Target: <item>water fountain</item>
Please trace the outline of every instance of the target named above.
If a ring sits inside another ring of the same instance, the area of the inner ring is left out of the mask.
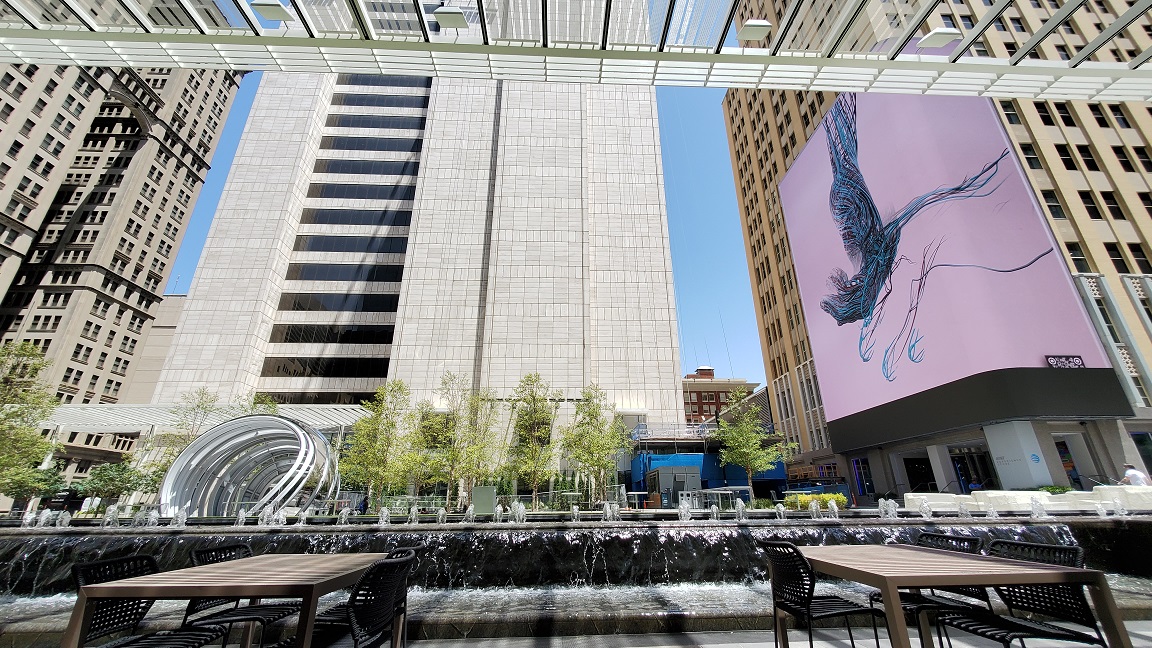
[[[830,499],[827,504],[828,512],[830,518],[834,520],[839,520],[839,509],[838,505],[835,501]]]
[[[475,509],[474,504],[469,504],[466,509],[461,522],[467,524],[472,524],[476,522]]]
[[[1113,508],[1116,516],[1125,517],[1129,515],[1129,513],[1125,506],[1122,503],[1119,498],[1113,498]]]
[[[153,508],[147,515],[145,522],[145,527],[158,527],[160,518],[159,511]]]
[[[610,505],[610,509],[612,516],[612,520],[615,522],[620,522],[622,519],[620,513],[620,505],[616,502],[612,502]]]
[[[350,506],[345,506],[339,511],[336,524],[339,526],[345,526],[349,525],[350,515],[351,517],[352,510]]]
[[[809,512],[812,520],[817,520],[822,519],[822,515],[819,500],[815,499],[811,499],[809,506]]]
[[[447,521],[447,511],[442,507],[437,509],[436,518],[437,524],[445,524]]]
[[[744,502],[741,498],[737,498],[734,505],[735,513],[735,520],[738,522],[742,522],[747,521],[748,517]]]
[[[985,517],[989,519],[998,519],[1000,516],[994,506],[990,503],[989,503],[986,510]]]
[[[899,507],[897,502],[893,499],[894,500],[889,500],[887,505],[888,511],[888,519],[899,519]]]
[[[974,519],[974,518],[968,506],[965,502],[958,502],[957,513],[959,519],[970,521]]]
[[[503,506],[499,504],[495,505],[493,521],[495,523],[501,523],[505,521],[505,516],[506,512]]]
[[[776,519],[780,520],[784,520],[787,518],[787,514],[785,506],[781,503],[777,503],[774,508],[776,517]]]
[[[107,506],[106,511],[101,523],[101,528],[113,528],[119,526],[119,511],[117,505],[114,504]]]
[[[130,524],[132,528],[138,528],[145,527],[147,523],[147,513],[142,510],[135,512],[132,518]]]
[[[1035,520],[1052,518],[1048,514],[1044,505],[1037,496],[1030,497],[1030,517]]]
[[[261,527],[269,527],[274,524],[275,508],[270,504],[264,506],[259,515],[257,524]]]
[[[617,522],[621,521],[619,505],[615,502],[611,502],[605,501],[602,506],[602,521],[607,522]]]
[[[571,522],[580,522],[580,508],[576,505],[572,505],[570,510],[571,512]]]
[[[511,511],[510,513],[511,521],[517,524],[522,524],[526,522],[527,514],[525,505],[518,501],[511,503]]]
[[[678,509],[678,517],[681,522],[691,521],[692,515],[689,503],[686,499],[680,502]]]
[[[55,527],[60,528],[65,528],[69,526],[72,518],[71,514],[67,511],[61,511],[59,515],[55,518]]]
[[[1096,502],[1094,505],[1097,514],[1100,518],[1104,518],[1108,517],[1108,509],[1104,504],[1100,502]]]
[[[921,502],[918,508],[919,513],[923,519],[928,520],[932,519],[933,515],[933,510],[929,504],[926,500]]]
[[[55,517],[55,512],[46,508],[41,513],[37,521],[36,527],[51,527]]]
[[[238,512],[236,521],[235,526],[240,527],[245,526],[248,513],[247,509],[241,507]]]
[[[26,511],[22,517],[21,524],[21,528],[32,528],[36,526],[38,518],[37,514],[34,510]]]
[[[391,525],[391,512],[389,508],[385,506],[381,506],[378,513],[378,526],[383,527]]]
[[[186,527],[187,519],[187,511],[186,507],[179,507],[173,514],[169,522],[169,528],[182,529]]]
[[[714,504],[709,507],[709,519],[714,521],[720,519],[720,511],[717,505]]]
[[[287,514],[284,509],[280,509],[274,514],[273,521],[274,525],[279,526],[287,526]]]
[[[415,525],[419,523],[419,509],[416,505],[412,505],[409,509],[409,515],[408,513],[407,523]]]

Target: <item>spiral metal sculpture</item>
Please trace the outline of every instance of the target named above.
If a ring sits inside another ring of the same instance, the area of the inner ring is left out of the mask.
[[[310,506],[322,494],[329,499],[338,488],[337,456],[324,436],[309,425],[279,416],[252,414],[222,423],[199,435],[177,458],[164,477],[160,490],[162,510],[170,514],[185,507],[189,516],[233,516],[242,503],[247,503],[248,510],[255,511],[270,505],[275,511],[296,501],[308,480],[315,475],[317,482],[303,508]]]

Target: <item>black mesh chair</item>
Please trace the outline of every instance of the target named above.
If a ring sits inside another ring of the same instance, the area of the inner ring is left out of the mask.
[[[945,628],[955,628],[1000,643],[1006,648],[1018,639],[1024,647],[1024,639],[1044,639],[1107,646],[1084,592],[1084,585],[1061,584],[999,586],[994,588],[1009,610],[1010,617],[982,611],[940,613],[938,623]],[[989,544],[988,553],[992,556],[1072,567],[1083,567],[1083,548],[1075,546],[1052,545],[1003,540],[995,540]],[[1019,618],[1020,611],[1092,629],[1094,635],[1032,618]]]
[[[139,635],[135,634],[141,622],[154,603],[152,599],[106,598],[95,598],[88,601],[87,606],[91,611],[91,621],[86,633],[81,639],[82,645],[92,641],[123,633],[129,634],[101,644],[102,648],[198,648],[219,639],[226,631],[220,626],[182,627],[176,630]],[[128,557],[73,565],[71,570],[75,584],[79,587],[158,573],[159,569],[154,558],[145,554]]]
[[[816,582],[815,573],[808,561],[793,543],[782,541],[765,541],[760,544],[770,563],[770,577],[773,602],[776,612],[783,611],[795,617],[807,627],[810,648],[813,646],[812,622],[822,619],[844,617],[851,645],[855,647],[849,617],[856,615],[867,615],[871,618],[875,639],[879,648],[879,640],[876,617],[885,615],[882,610],[862,605],[837,596],[814,596]],[[787,630],[779,623],[780,619],[778,613],[775,618],[774,645],[779,646],[779,633]]]
[[[397,633],[397,601],[405,596],[407,576],[415,559],[415,552],[410,550],[402,552],[391,552],[387,558],[375,562],[361,577],[353,589],[348,601],[321,612],[316,617],[312,644],[333,648],[376,648],[387,643],[396,648],[393,638]],[[296,644],[296,637],[290,637],[272,648],[287,648]]]
[[[258,623],[261,627],[260,646],[263,647],[268,626],[299,612],[301,602],[274,603],[239,606],[240,599],[232,597],[191,598],[185,611],[184,624],[194,626],[226,626],[230,632],[232,625],[239,623]],[[247,544],[232,544],[194,551],[192,555],[193,564],[197,566],[220,563],[253,556],[253,552]],[[222,646],[226,646],[228,633],[225,633]]]

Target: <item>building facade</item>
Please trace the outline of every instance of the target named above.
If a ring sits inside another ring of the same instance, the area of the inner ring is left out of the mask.
[[[417,400],[432,399],[443,374],[450,371],[506,399],[523,375],[537,371],[570,402],[589,383],[601,386],[621,413],[657,424],[683,423],[675,312],[654,92],[650,89],[361,75],[265,74],[153,400],[173,403],[181,393],[206,386],[228,400],[257,391],[286,403],[355,403],[367,398],[388,378],[404,379]]]
[[[1152,162],[1152,116],[1146,103],[1091,104],[1079,101],[995,100],[1000,119],[1073,274],[1086,307],[1137,416],[1131,420],[1031,421],[1029,429],[925,430],[924,438],[840,456],[833,452],[800,299],[778,191],[780,181],[835,100],[836,93],[732,89],[723,103],[765,366],[777,430],[804,450],[791,472],[844,474],[860,493],[929,489],[954,490],[963,475],[1001,487],[996,450],[988,445],[993,434],[1022,435],[1035,448],[1052,483],[1088,488],[1115,477],[1123,461],[1152,463],[1147,359],[1152,351],[1149,244],[1152,239]],[[1056,2],[996,3],[956,0],[938,4],[922,29],[957,28],[963,35],[987,25],[984,35],[972,41],[966,55],[1011,58],[1057,10]],[[1099,0],[1085,3],[1037,47],[1046,57],[1069,59],[1129,7],[1124,3]],[[875,16],[866,12],[849,33],[863,52],[901,32],[907,18],[896,5],[884,5]],[[1096,52],[1089,60],[1125,61],[1152,44],[1152,25],[1145,16],[1124,30],[1113,46]],[[736,24],[758,17],[778,24],[783,16],[782,3],[765,0],[742,2]],[[812,44],[783,43],[784,48],[804,49]],[[793,33],[815,35],[820,31],[800,29]],[[940,137],[947,138],[947,124],[941,124]]]
[[[730,397],[734,392],[743,392],[747,397],[755,391],[759,384],[736,378],[716,378],[714,367],[701,366],[693,373],[685,375],[683,381],[683,398],[686,423],[692,425],[714,420],[718,414],[726,409],[734,402]]]
[[[118,403],[135,367],[140,340],[147,334],[162,299],[162,292],[240,79],[236,72],[150,68],[142,70],[64,67],[6,66],[0,79],[0,146],[7,152],[0,165],[0,257],[0,285],[5,291],[0,307],[5,341],[32,341],[53,361],[44,376],[63,403]]]

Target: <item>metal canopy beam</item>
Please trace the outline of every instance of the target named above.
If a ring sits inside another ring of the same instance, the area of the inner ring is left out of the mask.
[[[669,1],[658,49],[660,52],[664,52],[667,41],[670,31],[676,0],[669,0]]]
[[[949,61],[954,63],[962,57],[971,47],[992,25],[1007,9],[1013,5],[1014,0],[998,0],[995,4],[968,33],[949,57]]]
[[[1067,0],[1064,5],[1049,18],[1041,27],[1020,49],[1017,53],[1010,58],[1010,64],[1016,65],[1027,56],[1046,38],[1057,29],[1077,10],[1084,4],[1087,0]]]
[[[936,8],[942,0],[927,0],[913,18],[904,33],[900,36],[889,50],[887,56],[889,60],[895,59],[904,49],[912,39],[930,15]]]
[[[850,4],[846,5],[824,45],[821,51],[821,57],[826,58],[832,57],[840,46],[849,31],[867,4],[868,0],[851,0]]]
[[[481,30],[483,45],[489,45],[490,43],[487,21],[484,10],[483,0],[476,0],[476,3],[478,15],[478,20]]]
[[[1106,26],[1098,36],[1082,48],[1069,62],[1070,67],[1077,67],[1093,55],[1101,48],[1134,22],[1142,15],[1152,8],[1152,0],[1138,0],[1114,22]]]
[[[730,7],[724,25],[721,30],[716,46],[713,51],[716,55],[721,52],[727,35],[733,24],[739,5],[739,0],[730,0]]]
[[[416,20],[420,27],[421,32],[425,42],[430,42],[429,30],[426,22],[421,0],[412,0],[413,8],[415,12]]]
[[[795,24],[805,0],[794,0],[787,8],[780,25],[778,26],[776,36],[769,45],[769,53],[774,56],[779,52],[786,38]]]

